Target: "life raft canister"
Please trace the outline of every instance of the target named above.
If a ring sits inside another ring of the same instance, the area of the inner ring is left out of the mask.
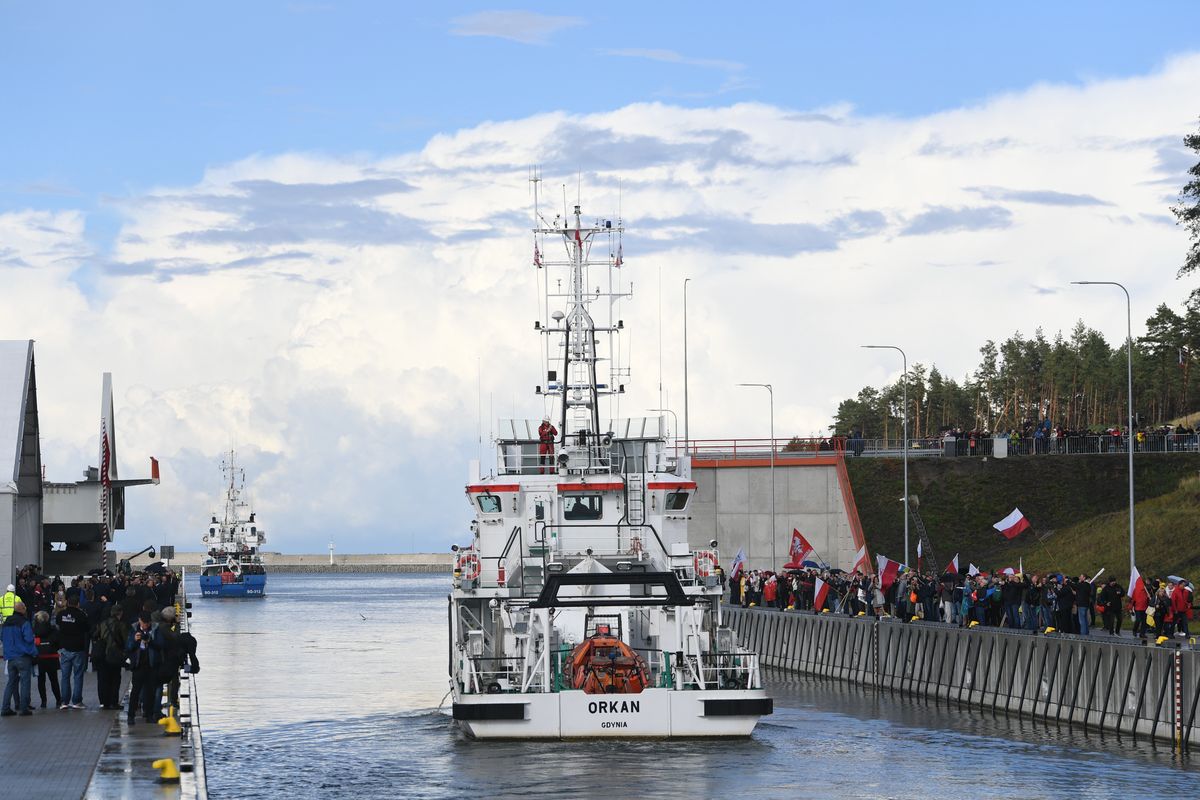
[[[705,550],[696,552],[694,559],[694,567],[695,573],[698,578],[704,578],[710,576],[715,570],[717,563],[717,555],[712,551]]]

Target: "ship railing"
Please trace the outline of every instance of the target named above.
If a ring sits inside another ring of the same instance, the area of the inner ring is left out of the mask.
[[[672,664],[677,654],[661,650],[631,647],[631,649],[641,657],[646,668],[651,688],[674,688],[674,672]],[[551,691],[556,692],[575,689],[569,663],[574,647],[562,647],[554,652],[552,662],[552,682]]]
[[[684,654],[688,676],[699,689],[754,689],[761,688],[758,653],[747,651],[720,653]]]
[[[825,456],[832,456],[847,449],[846,437],[832,437],[793,438],[728,439],[677,441],[674,450],[676,457],[687,455],[695,461],[725,461],[769,459],[774,451],[775,460],[802,459]]]
[[[547,550],[547,559],[552,556],[582,557],[586,555],[607,556],[628,556],[631,560],[645,559],[658,555],[666,559],[669,553],[653,524],[607,523],[584,522],[578,523],[549,523],[541,521],[535,524],[535,541]],[[604,531],[589,535],[581,532],[590,529]]]
[[[526,659],[522,656],[501,657],[493,656],[468,656],[465,660],[469,667],[464,681],[466,692],[477,694],[499,694],[509,692],[519,692],[521,688],[523,666]]]

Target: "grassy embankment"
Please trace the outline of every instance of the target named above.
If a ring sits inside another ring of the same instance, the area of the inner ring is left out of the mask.
[[[916,496],[940,569],[958,551],[963,570],[970,561],[985,570],[1017,565],[1022,557],[1027,572],[1057,570],[1091,575],[1102,567],[1122,578],[1128,574],[1127,460],[1119,455],[1053,456],[909,460],[910,492]],[[1174,573],[1200,579],[1200,454],[1135,454],[1137,559],[1140,571],[1146,575]],[[903,524],[899,499],[903,493],[902,462],[898,459],[849,459],[848,468],[863,528],[872,551],[903,561]],[[1020,507],[1034,528],[1009,542],[990,526],[1016,507]],[[916,528],[910,530],[912,557],[915,562]]]

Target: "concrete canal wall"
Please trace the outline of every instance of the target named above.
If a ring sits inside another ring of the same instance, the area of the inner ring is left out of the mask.
[[[798,528],[828,564],[851,570],[864,540],[844,462],[835,457],[786,458],[781,454],[774,469],[776,526],[774,547],[775,567],[787,563],[792,530]],[[693,459],[691,474],[697,485],[696,495],[689,508],[689,543],[695,548],[706,548],[710,540],[717,539],[723,560],[729,564],[740,548],[745,548],[750,568],[772,568],[771,513],[771,467],[762,459]]]
[[[453,553],[379,554],[335,554],[331,565],[329,554],[288,554],[264,552],[263,557],[269,572],[276,573],[415,573],[426,572],[449,573],[453,568]],[[205,554],[200,552],[178,552],[171,562],[171,566],[184,566],[190,569],[199,567]],[[147,556],[142,555],[134,563],[135,568],[148,562]],[[119,554],[120,559],[130,554]]]
[[[1159,647],[1076,636],[1051,636],[989,628],[964,629],[939,623],[905,624],[892,619],[853,618],[841,615],[781,612],[724,607],[727,620],[743,644],[761,654],[762,665],[843,680],[885,691],[943,700],[974,711],[1003,712],[1046,721],[1174,742],[1181,747],[1200,746],[1200,732],[1197,728],[1197,706],[1200,699],[1200,652],[1187,645]]]

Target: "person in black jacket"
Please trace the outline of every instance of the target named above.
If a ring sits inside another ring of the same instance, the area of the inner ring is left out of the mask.
[[[132,670],[132,681],[127,710],[127,723],[131,725],[135,724],[137,709],[141,706],[145,721],[150,722],[157,722],[156,713],[157,702],[155,696],[160,690],[161,685],[157,680],[157,673],[161,657],[161,639],[156,636],[152,627],[149,613],[142,613],[131,629],[126,644],[126,651]]]
[[[1057,593],[1057,606],[1056,613],[1059,632],[1070,633],[1074,632],[1073,621],[1075,616],[1074,612],[1075,590],[1072,582],[1064,579]]]
[[[1105,631],[1110,635],[1119,635],[1122,627],[1122,605],[1125,594],[1124,590],[1114,576],[1102,589],[1099,594],[1098,603],[1103,607],[1102,618]]]
[[[83,681],[87,663],[87,654],[90,637],[90,628],[88,618],[81,608],[78,590],[68,590],[66,596],[67,607],[58,612],[55,619],[58,635],[62,702],[59,706],[60,710],[68,708],[85,709],[83,702]]]
[[[38,690],[42,709],[47,707],[46,679],[48,675],[56,707],[62,704],[59,683],[59,658],[56,632],[51,624],[48,612],[41,610],[34,615],[33,630],[38,654],[37,658]]]
[[[1076,618],[1076,632],[1085,636],[1089,634],[1094,594],[1092,585],[1085,575],[1080,575],[1076,587],[1075,600]]]

